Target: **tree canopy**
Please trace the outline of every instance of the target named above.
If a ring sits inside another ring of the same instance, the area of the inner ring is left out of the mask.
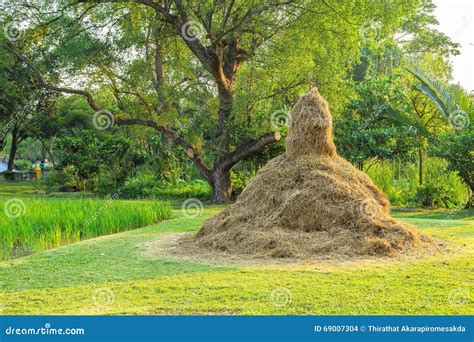
[[[3,8],[6,27],[1,37],[2,57],[0,63],[2,94],[0,112],[3,123],[13,113],[1,111],[25,100],[26,86],[43,99],[61,94],[59,112],[48,125],[48,132],[36,136],[47,138],[60,131],[73,132],[73,126],[89,129],[108,130],[124,134],[136,142],[149,142],[150,137],[157,136],[181,158],[187,158],[213,190],[212,202],[228,202],[232,193],[231,172],[236,165],[263,152],[280,151],[286,132],[284,125],[287,112],[301,92],[316,86],[329,102],[340,132],[338,143],[348,158],[360,166],[388,158],[403,156],[413,159],[414,145],[422,146],[422,130],[428,127],[432,117],[440,124],[430,129],[444,131],[446,123],[439,120],[436,104],[421,98],[414,87],[421,79],[409,75],[404,68],[416,65],[423,68],[428,64],[441,67],[436,73],[442,82],[449,81],[450,71],[447,57],[458,54],[459,45],[437,29],[432,1],[358,1],[292,0],[288,1],[244,0],[197,1],[189,0],[137,1],[107,0],[50,0],[46,1],[18,0]],[[15,77],[14,72],[23,72],[25,77]],[[22,80],[17,86],[11,79]]]

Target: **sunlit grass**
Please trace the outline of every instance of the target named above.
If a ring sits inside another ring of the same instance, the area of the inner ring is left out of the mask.
[[[23,258],[0,263],[0,306],[3,300],[3,314],[221,314],[405,314],[451,314],[474,314],[473,294],[474,226],[472,211],[453,213],[445,211],[428,211],[396,213],[399,218],[418,225],[422,231],[447,240],[459,247],[456,253],[431,257],[421,260],[394,261],[390,259],[363,260],[349,263],[337,262],[296,265],[244,266],[221,267],[202,263],[147,256],[143,249],[143,243],[160,238],[161,234],[172,232],[197,231],[203,220],[222,208],[205,206],[202,216],[195,218],[182,217],[176,209],[173,219],[154,225],[109,236],[85,241]],[[98,291],[105,291],[112,296],[110,301],[99,305],[92,300]],[[290,296],[275,304],[272,300],[272,292],[287,289]]]
[[[35,187],[35,182],[29,182],[23,181],[21,182],[3,181],[0,175],[0,196],[4,195],[9,196],[15,194],[29,195],[33,194],[44,193]]]

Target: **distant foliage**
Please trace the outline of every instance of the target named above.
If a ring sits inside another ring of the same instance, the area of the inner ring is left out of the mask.
[[[83,130],[79,133],[72,134],[61,136],[56,142],[56,148],[60,153],[59,164],[57,168],[59,174],[63,174],[67,175],[63,184],[55,184],[58,186],[69,184],[72,177],[77,188],[81,190],[97,191],[99,187],[106,192],[123,183],[125,179],[128,175],[127,160],[130,150],[130,141],[126,137],[119,135],[113,135],[109,133],[101,133],[91,130]],[[55,177],[46,183],[51,189],[55,180],[60,181],[60,177]]]
[[[355,85],[356,95],[347,104],[341,116],[335,118],[335,140],[339,153],[361,169],[372,159],[376,158],[380,160],[402,158],[407,160],[413,156],[417,132],[412,127],[401,124],[400,119],[403,118],[403,113],[407,111],[406,107],[408,100],[400,87],[395,83],[396,77],[377,76]]]
[[[189,181],[179,180],[172,181],[158,180],[155,175],[147,174],[142,174],[138,176],[130,179],[118,190],[121,197],[129,199],[146,198],[169,199],[197,198],[206,199],[210,197],[210,188],[208,184],[202,180],[198,179]]]
[[[418,168],[416,163],[408,163],[401,161],[385,161],[375,164],[368,170],[368,174],[374,181],[387,195],[392,205],[399,206],[410,206],[417,207],[421,206],[434,207],[462,208],[469,197],[469,190],[463,185],[462,181],[455,172],[448,170],[449,164],[447,161],[437,158],[427,158],[424,171],[424,184],[419,187],[418,180]]]
[[[469,204],[466,206],[472,206],[472,199],[474,188],[474,130],[466,130],[456,133],[446,134],[440,138],[439,142],[431,148],[432,154],[449,161],[448,170],[455,172],[459,175],[471,190],[471,196]]]

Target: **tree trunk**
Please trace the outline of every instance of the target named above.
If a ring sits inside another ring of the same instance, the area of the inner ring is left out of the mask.
[[[212,189],[212,196],[210,200],[211,203],[226,203],[230,202],[232,189],[231,184],[231,174],[230,170],[216,170],[212,172],[212,181],[211,185]]]
[[[422,186],[423,184],[423,152],[421,147],[419,147],[419,181],[419,185]]]
[[[228,158],[230,151],[230,136],[227,125],[227,122],[232,110],[233,102],[233,96],[231,86],[227,87],[220,85],[218,87],[218,97],[219,103],[218,118],[216,134],[216,141],[218,149],[216,159],[213,170],[211,172],[211,180],[212,196],[210,200],[211,203],[228,203],[231,199],[231,176],[230,178],[231,167],[226,167],[221,164]]]
[[[55,163],[54,158],[51,151],[51,148],[47,146],[45,142],[41,139],[38,139],[40,142],[42,146],[43,160],[47,158],[45,157],[48,156],[49,157],[49,161],[54,167],[55,165]]]
[[[470,190],[470,195],[468,200],[466,204],[465,205],[464,209],[470,209],[473,207],[474,201],[474,185],[469,179],[465,179],[465,181],[467,184]]]
[[[12,132],[12,141],[10,150],[9,155],[8,163],[7,167],[7,171],[12,171],[14,167],[14,163],[18,147],[18,129],[15,127]]]
[[[49,161],[53,167],[56,166],[54,158],[50,149],[49,150],[48,148],[47,153],[49,157]]]
[[[227,122],[232,110],[233,104],[233,96],[232,91],[230,88],[219,86],[218,93],[219,106],[217,128],[216,133],[217,145],[219,148],[217,162],[219,163],[230,151],[230,136],[227,125]]]
[[[468,201],[465,205],[464,209],[469,209],[473,208],[474,198],[473,199],[474,192],[473,194],[472,190]]]
[[[46,149],[44,145],[45,144],[40,144],[42,145],[41,148],[41,160],[43,160],[47,159],[46,156]]]

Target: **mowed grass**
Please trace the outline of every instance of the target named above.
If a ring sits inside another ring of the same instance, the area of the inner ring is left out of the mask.
[[[473,294],[474,274],[474,221],[472,211],[454,212],[443,211],[397,212],[395,216],[419,226],[421,231],[446,239],[455,250],[451,255],[432,256],[422,260],[410,260],[372,259],[356,261],[339,261],[292,265],[244,266],[226,267],[147,256],[142,245],[170,232],[196,231],[207,217],[219,211],[223,207],[206,207],[202,216],[195,218],[184,217],[180,210],[175,210],[173,219],[154,225],[118,234],[85,241],[26,257],[0,263],[0,304],[3,314],[143,314],[325,314],[349,315],[354,314],[406,314],[422,315],[442,314],[474,314]]]
[[[35,187],[35,182],[25,181],[18,182],[6,181],[2,180],[0,175],[0,196],[9,196],[14,194],[29,195],[43,194],[45,192]]]
[[[112,234],[140,227],[161,221],[170,217],[171,208],[168,204],[152,201],[134,202],[109,199],[64,199],[23,197],[15,195],[11,196],[0,196],[0,259],[6,259],[35,253],[74,242],[99,236]]]

